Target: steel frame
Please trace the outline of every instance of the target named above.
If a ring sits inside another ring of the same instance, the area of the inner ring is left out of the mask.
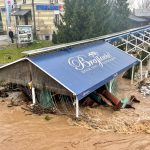
[[[130,55],[136,58],[140,63],[140,79],[142,82],[143,78],[143,61],[148,58],[149,60],[148,66],[148,70],[150,70],[150,52],[149,52],[143,48],[141,47],[145,44],[149,46],[150,46],[150,37],[149,37],[150,35],[149,28],[147,32],[147,29],[145,32],[145,30],[141,32],[139,31],[137,31],[128,35],[127,37],[121,37],[120,35],[119,39],[125,43],[122,43],[122,44],[115,46],[118,47],[125,45],[126,47],[125,51]],[[138,52],[141,51],[147,53],[146,58],[145,56],[142,60],[136,57],[129,53],[133,50]],[[131,84],[133,84],[134,76],[133,78],[134,69],[134,65],[132,68],[132,73]],[[130,49],[128,49],[128,47],[129,45],[131,45],[134,47]],[[138,44],[138,42],[139,41],[142,43]],[[138,36],[138,35],[142,36],[142,38]],[[147,39],[149,40],[145,40],[145,36]],[[128,38],[130,37],[134,39],[132,39]],[[135,41],[135,43],[131,43],[134,41]],[[146,35],[147,34],[149,35]]]

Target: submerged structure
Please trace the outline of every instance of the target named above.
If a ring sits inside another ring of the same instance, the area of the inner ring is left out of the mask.
[[[52,92],[56,94],[71,96],[73,100],[76,107],[76,117],[79,117],[79,101],[87,96],[107,83],[109,83],[109,90],[111,93],[112,80],[117,76],[131,68],[132,68],[132,83],[133,79],[134,66],[140,63],[141,65],[141,80],[143,79],[142,72],[142,60],[136,57],[135,52],[144,51],[147,55],[144,59],[150,58],[150,52],[149,52],[140,46],[145,44],[149,45],[150,36],[150,26],[130,30],[119,33],[82,41],[45,48],[31,51],[24,52],[26,55],[26,57],[11,63],[5,65],[0,68],[0,80],[6,80],[4,81],[20,84],[25,86],[32,81],[32,91],[33,103],[36,103],[35,89],[41,89],[45,88]],[[123,45],[125,45],[124,51],[118,48]],[[128,46],[131,45],[132,47]]]

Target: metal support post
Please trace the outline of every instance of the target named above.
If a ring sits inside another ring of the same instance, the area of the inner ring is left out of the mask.
[[[31,105],[35,105],[36,101],[35,90],[34,86],[33,88],[32,86],[32,100],[33,104]]]
[[[134,78],[134,70],[135,66],[133,66],[132,69],[132,73],[131,80],[131,84],[133,84]]]
[[[140,70],[141,78],[141,82],[143,79],[143,71],[142,60],[140,63]]]
[[[148,64],[148,71],[150,71],[150,57],[149,55]]]
[[[79,118],[79,101],[77,97],[76,96],[75,102],[76,100],[76,118]]]
[[[128,43],[126,41],[126,53],[128,50]],[[127,36],[127,40],[128,42],[128,38]]]
[[[112,93],[112,86],[113,80],[110,80],[109,85],[109,92]]]

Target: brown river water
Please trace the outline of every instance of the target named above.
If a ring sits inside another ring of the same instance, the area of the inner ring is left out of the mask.
[[[135,105],[135,110],[128,109],[115,112],[108,108],[94,109],[89,108],[85,108],[85,112],[89,112],[94,119],[98,119],[94,116],[100,116],[99,119],[100,121],[96,123],[103,123],[99,128],[107,129],[106,132],[102,132],[99,130],[92,129],[84,123],[74,123],[73,120],[66,116],[61,116],[49,114],[50,119],[49,121],[45,120],[45,115],[37,115],[26,112],[20,108],[23,106],[12,107],[8,107],[9,100],[5,100],[3,103],[0,99],[0,150],[150,150],[150,115],[150,97],[143,99],[137,92],[129,90],[123,91],[125,97],[125,93],[134,94],[141,100],[140,104]],[[114,127],[119,128],[118,132],[114,130],[108,126],[110,124],[114,125]],[[124,127],[120,129],[116,121],[121,122],[122,119],[124,121],[119,125]],[[132,129],[131,124],[137,121],[135,120],[139,120]],[[146,123],[138,123],[142,121]],[[137,130],[133,130],[134,127]],[[129,130],[131,132],[125,132]],[[108,122],[103,122],[106,120]],[[125,134],[120,134],[123,132]],[[121,118],[119,121],[119,117]]]
[[[16,107],[8,108],[5,102],[0,104],[0,150],[64,150],[94,150],[150,150],[150,134],[143,133],[126,135],[126,134],[111,133],[107,132],[108,133],[103,133],[80,126],[75,125],[70,123],[70,119],[65,116],[60,116],[50,115],[51,120],[47,121],[43,118],[46,116],[31,115],[28,113],[23,111],[20,107]]]

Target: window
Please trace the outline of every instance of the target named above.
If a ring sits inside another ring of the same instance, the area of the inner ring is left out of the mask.
[[[57,0],[50,0],[50,4],[54,4],[60,2]]]
[[[50,40],[50,36],[46,35],[45,38],[45,40]]]
[[[54,0],[56,1],[54,2],[58,4],[58,0]]]
[[[23,4],[26,4],[26,0],[23,0]]]

